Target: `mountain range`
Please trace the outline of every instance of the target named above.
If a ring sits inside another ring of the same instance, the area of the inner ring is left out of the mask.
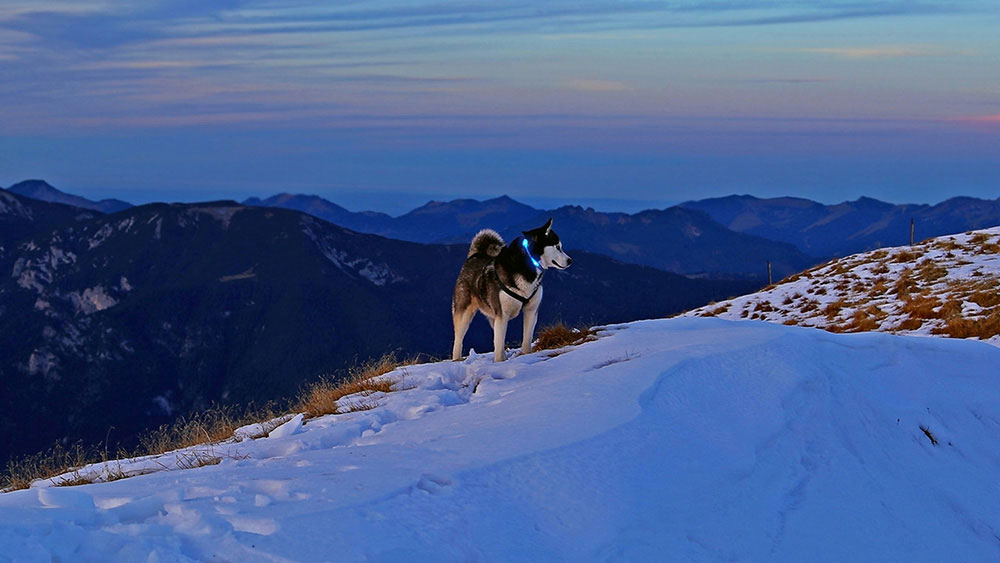
[[[103,199],[96,202],[83,197],[66,193],[55,188],[43,180],[32,179],[20,182],[7,188],[9,192],[41,201],[64,204],[105,213],[112,213],[132,207],[130,203],[116,199]]]
[[[934,237],[1000,225],[1000,200],[986,200],[967,197],[955,197],[935,205],[919,204],[896,205],[865,197],[834,205],[826,205],[805,199],[788,197],[763,199],[748,195],[734,195],[726,197],[684,202],[679,207],[701,211],[730,230],[792,244],[808,255],[823,258],[847,255],[888,246],[908,244],[911,219],[914,225],[914,242]]]
[[[4,238],[0,267],[0,381],[4,381],[0,409],[0,457],[34,451],[56,440],[100,442],[114,426],[111,441],[126,444],[134,434],[214,403],[242,404],[290,397],[307,381],[322,374],[342,374],[348,366],[389,351],[443,357],[451,342],[450,294],[468,247],[462,245],[428,245],[355,232],[294,210],[245,206],[228,201],[191,204],[147,204],[109,214],[38,201],[0,190],[0,225],[14,225],[17,240]],[[756,282],[698,280],[577,250],[572,268],[546,277],[546,297],[540,311],[541,326],[559,318],[569,323],[605,323],[667,315],[757,288]],[[475,320],[465,343],[481,351],[493,348],[488,323]]]
[[[687,275],[704,275],[765,280],[769,260],[777,277],[793,274],[817,261],[789,244],[767,240],[757,235],[738,233],[723,227],[702,212],[675,207],[664,210],[648,210],[637,214],[607,213],[577,206],[565,206],[552,210],[539,210],[504,196],[484,201],[465,199],[442,202],[434,201],[398,217],[369,212],[354,213],[317,196],[280,194],[264,200],[253,198],[246,200],[245,204],[297,209],[351,229],[404,240],[427,243],[441,242],[456,243],[468,241],[481,228],[493,228],[509,239],[542,224],[551,216],[567,250],[580,249],[609,256],[621,261],[638,264]]]

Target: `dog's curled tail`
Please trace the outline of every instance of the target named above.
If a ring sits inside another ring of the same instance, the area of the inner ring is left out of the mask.
[[[501,236],[495,231],[491,229],[482,229],[476,234],[471,243],[468,256],[476,254],[485,254],[492,257],[497,256],[505,245]]]

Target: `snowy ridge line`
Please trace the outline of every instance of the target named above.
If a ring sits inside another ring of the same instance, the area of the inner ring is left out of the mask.
[[[913,335],[979,339],[1000,347],[1000,226],[966,233],[933,238],[914,245],[879,249],[834,260],[791,277],[759,292],[712,304],[687,312],[683,316],[712,316],[733,320],[756,320],[821,328],[833,332],[878,331]]]
[[[485,378],[504,379],[516,376],[515,357],[529,365],[556,357],[575,347],[618,330],[617,326],[591,327],[587,340],[579,343],[540,351],[521,357],[519,349],[507,349],[508,364],[498,364],[507,367],[485,370],[483,366],[492,366],[492,352],[479,354],[472,349],[464,362],[443,361],[424,364],[405,365],[371,379],[392,379],[399,383],[399,389],[390,393],[364,391],[344,396],[337,401],[347,412],[306,419],[304,413],[289,413],[261,422],[248,424],[236,429],[232,437],[216,442],[195,445],[162,453],[97,462],[69,470],[53,477],[33,481],[30,488],[74,486],[82,484],[111,482],[126,478],[167,471],[186,470],[219,463],[224,460],[258,459],[291,453],[282,448],[249,447],[247,442],[299,435],[314,427],[334,428],[337,439],[331,440],[328,436],[319,442],[302,446],[323,448],[352,445],[379,432],[383,426],[401,420],[410,420],[444,407],[470,403]],[[388,397],[413,392],[420,394],[417,407],[406,401],[406,407],[395,407],[397,399],[390,403]],[[594,370],[626,359],[610,358],[606,364],[595,366]],[[376,405],[371,409],[355,410],[356,405]],[[0,489],[0,493],[10,492],[16,489]]]

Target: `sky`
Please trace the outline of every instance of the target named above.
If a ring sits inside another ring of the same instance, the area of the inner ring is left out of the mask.
[[[0,186],[40,177],[63,190],[93,198],[117,197],[134,203],[252,197],[284,192],[318,194],[348,207],[401,213],[430,199],[511,197],[540,206],[571,203],[627,211],[737,193],[769,197],[793,195],[832,204],[866,195],[893,202],[934,203],[956,195],[1000,198],[1000,4],[992,0],[941,2],[906,0],[845,1],[721,0],[648,1],[388,0],[328,2],[251,0],[194,1],[0,0]]]

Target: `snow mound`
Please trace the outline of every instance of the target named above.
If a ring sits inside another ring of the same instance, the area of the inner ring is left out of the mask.
[[[214,446],[219,462],[188,470],[166,470],[112,482],[71,487],[37,486],[0,496],[0,553],[21,561],[82,560],[229,561],[684,560],[995,560],[1000,554],[1000,441],[1000,380],[996,375],[1000,349],[977,342],[907,337],[879,333],[837,334],[807,328],[703,318],[679,318],[603,327],[596,340],[555,353],[542,351],[494,365],[484,353],[464,361],[408,366],[388,376],[402,379],[407,390],[378,396],[376,409],[304,421],[291,419],[267,437]]]
[[[733,320],[746,319],[815,327],[837,332],[883,331],[901,334],[930,335],[980,339],[1000,347],[1000,227],[931,239],[916,245],[881,249],[838,259],[791,277],[760,292],[709,305],[687,312],[684,316],[714,316]]]

